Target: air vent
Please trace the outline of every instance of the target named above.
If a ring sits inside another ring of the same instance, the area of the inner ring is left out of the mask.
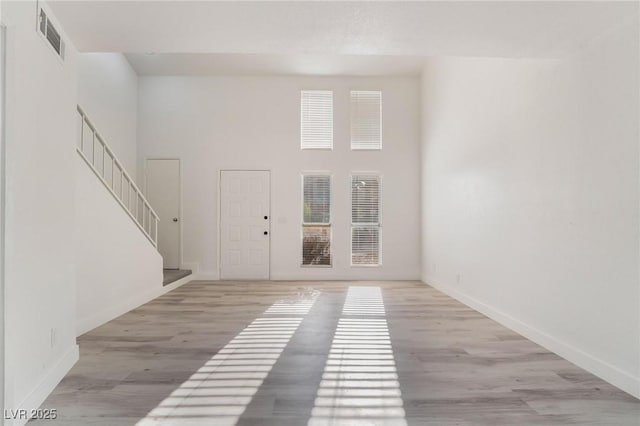
[[[59,57],[64,59],[64,49],[65,45],[61,38],[59,33],[56,29],[51,21],[47,16],[44,10],[40,9],[39,19],[39,23],[38,28],[41,33],[48,41],[53,48],[56,53]]]

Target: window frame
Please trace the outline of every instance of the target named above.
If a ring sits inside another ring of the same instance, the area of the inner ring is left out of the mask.
[[[333,151],[334,147],[335,131],[334,120],[335,112],[334,108],[335,94],[334,90],[330,89],[300,89],[300,124],[299,128],[300,132],[300,151]],[[331,142],[329,147],[304,147],[303,132],[304,115],[303,104],[303,97],[305,92],[324,92],[331,93]]]
[[[350,247],[349,251],[350,255],[350,267],[355,268],[374,268],[383,266],[383,252],[382,248],[383,238],[383,186],[384,176],[381,172],[364,171],[362,172],[351,172],[349,176],[349,189],[350,225],[349,229],[350,235]],[[353,222],[353,180],[354,176],[359,176],[378,177],[378,222],[360,223]],[[353,264],[353,232],[354,228],[365,228],[368,227],[378,227],[378,264]]]
[[[320,171],[303,171],[300,175],[300,219],[300,249],[299,256],[301,268],[332,268],[334,263],[333,250],[333,221],[334,199],[334,193],[333,188],[334,176],[332,172],[319,170]],[[329,177],[329,222],[305,222],[304,209],[305,202],[304,191],[304,182],[306,176],[325,176]],[[318,265],[310,264],[306,265],[303,263],[304,259],[304,231],[305,227],[324,227],[329,229],[329,255],[330,263],[327,265]]]

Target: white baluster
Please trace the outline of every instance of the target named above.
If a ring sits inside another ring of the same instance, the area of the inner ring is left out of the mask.
[[[102,176],[105,180],[106,182],[106,166],[105,160],[106,154],[106,147],[102,140],[99,139],[102,147]]]
[[[80,112],[79,112],[81,120],[80,121],[80,127],[81,125],[80,132],[80,149],[83,154],[84,152],[84,115]]]
[[[124,200],[124,171],[123,167],[120,167],[120,199],[123,200]]]
[[[80,147],[76,149],[80,155],[111,193],[115,199],[134,221],[153,245],[157,248],[158,244],[158,225],[159,219],[146,199],[135,183],[130,177],[110,148],[102,139],[82,109],[78,105],[77,110],[81,119],[80,140]],[[91,159],[88,159],[84,151],[87,146],[85,127],[91,132],[91,142],[92,146]],[[101,170],[98,172],[96,141],[102,148]],[[110,155],[111,176],[107,178],[107,155]],[[117,166],[120,181],[117,188],[116,183],[116,168]],[[125,197],[125,187],[127,192]]]

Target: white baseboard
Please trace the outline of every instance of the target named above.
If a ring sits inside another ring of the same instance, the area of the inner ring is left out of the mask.
[[[45,400],[68,372],[79,359],[79,348],[77,344],[73,344],[44,377],[40,382],[24,399],[16,408],[18,410],[27,410],[24,412],[28,413],[33,409],[37,409]],[[27,423],[28,418],[19,419],[6,420],[6,426],[21,426]]]
[[[121,303],[110,306],[87,317],[83,318],[78,318],[77,323],[77,337],[104,324],[131,310],[136,308],[156,297],[157,290],[153,290],[140,294],[129,294],[122,298]]]
[[[274,281],[369,281],[376,280],[399,281],[420,281],[420,271],[385,271],[379,268],[362,267],[360,268],[348,269],[349,273],[339,272],[337,273],[332,270],[321,268],[314,270],[314,268],[300,268],[300,271],[285,273],[272,273],[269,280]],[[193,280],[212,281],[217,281],[222,280],[218,271],[200,271],[198,263],[182,263],[182,269],[188,269],[192,270]],[[357,269],[356,273],[352,273]]]
[[[194,276],[193,280],[210,281],[217,281],[220,279],[218,274],[214,273],[196,273],[198,274],[194,274]]]
[[[168,285],[164,286],[160,283],[161,287],[136,295],[128,295],[120,304],[109,307],[88,317],[77,319],[77,337],[112,320],[182,285],[194,279],[193,275],[189,275]]]
[[[272,274],[270,279],[273,281],[355,281],[353,282],[362,281],[420,281],[420,277],[418,272],[414,273],[393,273],[377,271],[369,273],[364,276],[355,276],[350,274],[338,273],[333,273],[329,274],[323,273],[319,273],[315,274],[305,270],[304,273],[282,274]]]
[[[43,379],[39,384],[14,410],[25,410],[28,414],[31,409],[35,409],[39,407],[59,383],[72,367],[79,360],[79,347],[75,343],[63,356]],[[107,309],[97,314],[78,322],[78,334],[82,334],[123,314],[178,287],[187,283],[193,279],[192,274],[166,286],[138,296],[133,302],[129,301],[118,306]],[[21,426],[27,423],[28,419],[23,419],[7,420],[7,426]]]
[[[374,278],[357,278],[350,276],[339,275],[321,276],[313,276],[293,274],[287,275],[278,274],[270,277],[269,281],[347,281],[351,281],[355,282],[360,281],[420,281],[420,278],[412,274],[404,276],[393,275],[387,276],[382,276]],[[206,273],[194,274],[192,280],[211,281],[220,281],[221,279],[218,274]]]
[[[195,280],[195,278],[193,274],[184,277],[176,281],[166,285],[161,293],[154,297],[158,297],[187,283],[191,281]]]
[[[640,399],[640,377],[636,377],[616,367],[573,346],[564,343],[555,337],[525,323],[478,300],[459,291],[451,286],[430,280],[422,281],[483,314],[504,326],[518,333],[554,353],[608,382],[633,396]]]

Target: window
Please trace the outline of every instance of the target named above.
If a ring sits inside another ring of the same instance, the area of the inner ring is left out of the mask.
[[[301,149],[333,149],[333,91],[309,90],[303,90],[301,93]]]
[[[380,150],[382,147],[382,91],[351,91],[351,150]]]
[[[381,177],[377,175],[363,175],[352,175],[351,184],[351,202],[352,206],[351,233],[351,266],[368,265],[381,265],[381,205],[380,201],[381,185]]]
[[[303,213],[302,236],[302,266],[331,266],[332,262],[331,255],[331,176],[324,174],[307,174],[303,176]]]

